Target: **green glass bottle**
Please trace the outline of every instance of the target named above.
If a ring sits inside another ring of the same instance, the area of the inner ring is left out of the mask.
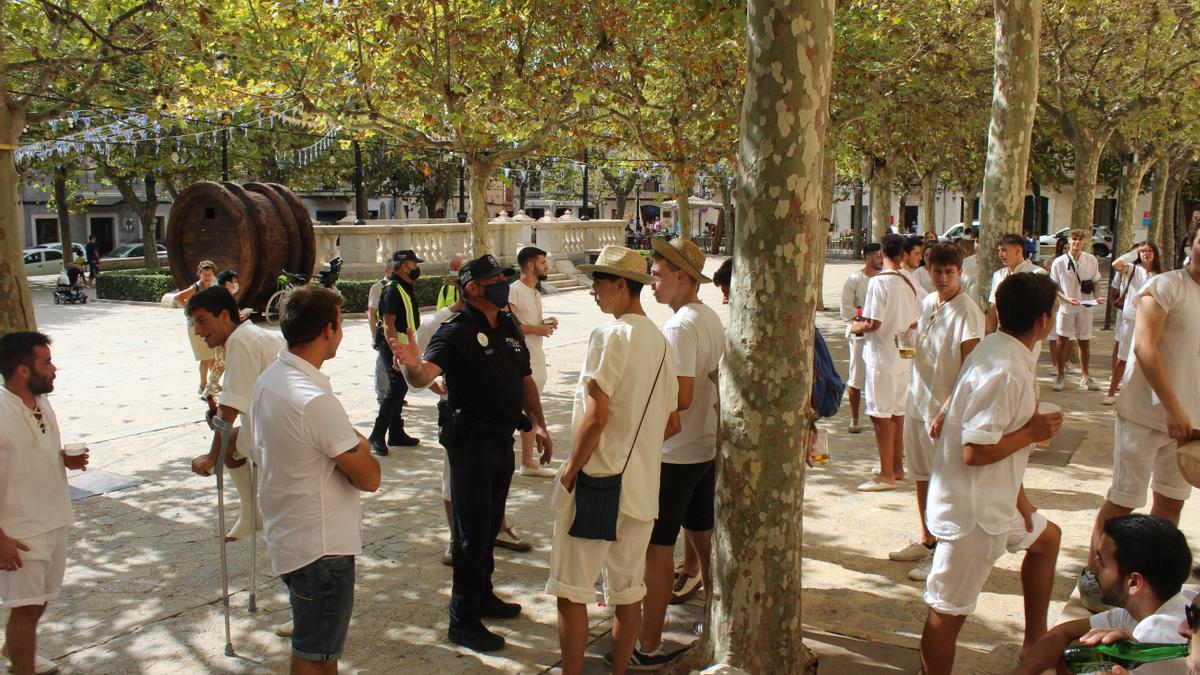
[[[1063,658],[1068,670],[1073,673],[1087,673],[1108,670],[1114,665],[1119,665],[1131,670],[1147,663],[1182,658],[1188,655],[1188,644],[1152,643],[1143,643],[1132,640],[1122,640],[1109,644],[1101,644],[1090,646],[1077,642],[1072,643],[1065,648]]]

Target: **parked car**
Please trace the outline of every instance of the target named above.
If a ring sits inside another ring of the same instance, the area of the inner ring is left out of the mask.
[[[965,237],[966,229],[964,223],[960,222],[946,230],[946,232],[939,236],[938,240],[942,242],[951,241],[956,241]],[[978,239],[979,233],[979,221],[975,220],[971,225],[974,236]]]
[[[26,276],[57,274],[62,271],[63,267],[61,250],[57,250],[45,248],[32,248],[23,250]]]
[[[59,251],[61,255],[62,247],[61,242],[51,242],[35,247],[36,248],[54,250]],[[77,257],[85,257],[85,247],[81,244],[77,242],[72,242],[72,249],[75,253]]]
[[[1108,228],[1100,226],[1093,226],[1092,249],[1093,254],[1099,257],[1106,257],[1111,254],[1113,243],[1113,234]],[[1039,236],[1039,246],[1054,247],[1059,239],[1066,239],[1069,235],[1071,228],[1065,227],[1051,234]]]
[[[132,242],[117,247],[104,256],[107,258],[142,258],[144,255],[144,248],[142,243],[138,242]],[[161,244],[156,244],[156,249],[159,257],[167,256],[167,250],[165,246]]]

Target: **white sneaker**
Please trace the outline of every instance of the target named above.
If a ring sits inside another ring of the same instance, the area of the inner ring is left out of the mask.
[[[286,637],[292,636],[293,632],[293,623],[291,619],[285,623],[274,626],[273,631],[277,636]]]
[[[1080,384],[1081,388],[1090,391],[1098,391],[1101,389],[1098,383],[1090,376],[1081,377]]]
[[[858,420],[852,420],[848,427],[848,432],[854,434],[861,433],[861,427]]]
[[[925,581],[929,575],[931,570],[933,555],[932,550],[927,556],[920,561],[918,565],[907,572],[907,578],[914,581]]]
[[[557,475],[556,472],[548,468],[539,466],[532,467],[522,464],[518,475],[525,477],[553,477]]]
[[[1116,398],[1115,396],[1106,396],[1102,399],[1101,404],[1105,406],[1111,406],[1115,404]]]
[[[1055,391],[1063,391],[1065,384],[1065,377],[1061,375],[1056,377],[1055,382],[1052,388]]]
[[[899,550],[893,551],[888,554],[889,559],[895,561],[905,561],[909,562],[921,560],[928,556],[931,550],[918,541],[914,541]]]

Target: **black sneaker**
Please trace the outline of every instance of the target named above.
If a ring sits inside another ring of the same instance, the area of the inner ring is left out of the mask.
[[[515,603],[505,602],[494,595],[489,598],[482,600],[479,608],[481,616],[485,618],[510,619],[517,617],[520,613],[522,608],[520,604]]]
[[[631,656],[628,670],[637,671],[654,671],[662,668],[688,649],[686,648],[680,649],[674,652],[666,653],[662,645],[652,654],[643,653],[636,646]],[[606,652],[603,658],[604,663],[611,667],[613,663],[613,652]]]
[[[502,649],[505,645],[505,639],[501,636],[493,633],[480,623],[470,626],[464,626],[451,621],[448,632],[448,638],[450,642],[463,646],[478,652],[490,652]]]
[[[375,438],[370,438],[369,441],[372,451],[375,455],[382,456],[388,456],[389,452],[388,447],[383,441]]]

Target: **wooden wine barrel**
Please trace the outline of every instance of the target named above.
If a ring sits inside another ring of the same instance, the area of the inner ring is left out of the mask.
[[[177,286],[182,289],[195,282],[197,265],[203,260],[212,260],[219,270],[232,269],[238,272],[240,281],[239,304],[244,307],[262,308],[277,286],[277,279],[281,269],[308,276],[312,274],[315,263],[315,241],[311,218],[299,198],[283,185],[251,182],[243,185],[202,181],[189,186],[180,192],[171,209],[167,240],[168,259]]]

